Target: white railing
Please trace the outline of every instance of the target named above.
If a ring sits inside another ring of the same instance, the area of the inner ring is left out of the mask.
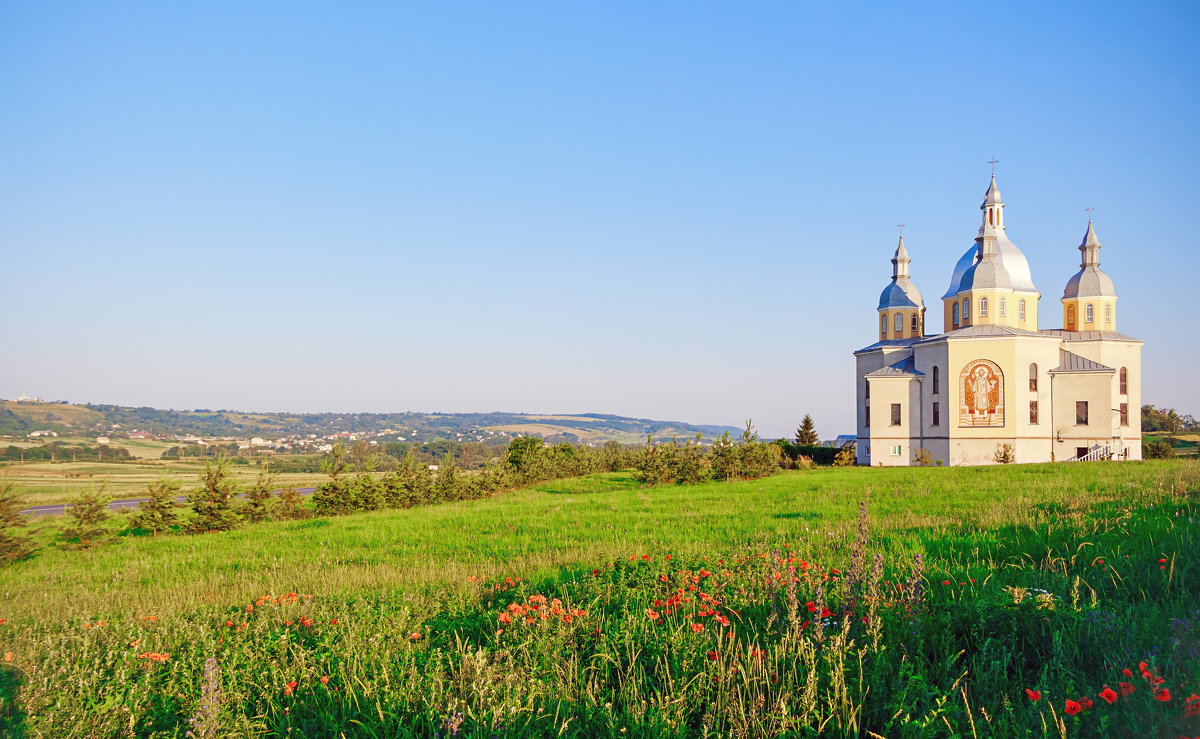
[[[1098,446],[1098,445],[1082,456],[1078,456],[1066,461],[1095,461],[1113,459],[1114,453],[1111,445]]]

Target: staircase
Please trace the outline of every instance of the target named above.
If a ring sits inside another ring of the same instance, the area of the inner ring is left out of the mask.
[[[1068,461],[1076,461],[1081,462],[1113,459],[1115,453],[1111,444],[1107,444],[1102,446],[1098,445],[1089,450],[1087,454],[1069,459]]]

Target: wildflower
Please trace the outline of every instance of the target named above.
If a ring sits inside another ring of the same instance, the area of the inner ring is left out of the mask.
[[[945,585],[950,585],[950,580],[948,579],[944,580],[943,580],[942,584]]]
[[[1200,696],[1194,693],[1186,699],[1184,716],[1189,717],[1200,716]]]
[[[1041,697],[1040,691],[1036,691],[1026,688],[1025,690],[1028,696],[1031,701],[1036,703]]]
[[[129,646],[132,647],[137,647],[140,643],[140,639],[135,639],[137,640],[132,641]]]
[[[1116,692],[1106,685],[1103,691],[1099,694],[1101,698],[1105,700],[1107,703],[1112,704],[1117,700],[1118,696]]]
[[[1170,701],[1171,697],[1169,690],[1166,688],[1160,688],[1155,690],[1154,697],[1155,699],[1161,702],[1166,702]]]
[[[712,650],[707,651],[707,658],[711,661],[717,661],[718,657],[717,651]]]
[[[292,681],[287,683],[284,689],[284,695],[291,695],[297,685],[297,681]]]
[[[721,614],[717,614],[714,618],[720,625],[727,627],[730,625],[729,619],[725,616]]]
[[[13,658],[13,652],[6,652],[4,656],[4,661],[7,662],[11,662]]]
[[[1077,714],[1082,710],[1082,706],[1077,702],[1069,699],[1065,701],[1064,711],[1068,715],[1073,715]]]
[[[418,640],[421,638],[421,634],[418,632],[414,632],[409,636],[410,640]],[[507,623],[510,621],[507,617],[507,614],[501,614],[506,618],[502,619]]]
[[[1135,690],[1135,686],[1128,682],[1120,682],[1119,685],[1120,692],[1122,696],[1127,696],[1132,694]]]
[[[692,631],[697,634],[701,633],[704,629],[704,625],[700,623],[692,623],[691,626]]]
[[[503,623],[507,624],[511,623],[511,618],[507,613],[501,612],[498,617],[498,620]]]
[[[331,622],[332,625],[336,625],[339,623],[337,619],[332,619]]]
[[[329,677],[327,676],[321,676],[319,681],[323,684],[327,684],[329,681]]]
[[[661,582],[668,582],[669,578],[666,574],[662,574],[659,578]]]
[[[1133,674],[1131,670],[1127,668],[1123,669],[1123,674],[1127,677],[1132,678]]]
[[[234,622],[231,620],[227,620],[226,625],[226,626],[231,628],[234,627]]]
[[[1090,709],[1094,704],[1090,698],[1085,696],[1080,699],[1080,704],[1083,709],[1086,710]]]

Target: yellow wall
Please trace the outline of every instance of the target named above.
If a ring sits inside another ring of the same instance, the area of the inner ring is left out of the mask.
[[[897,311],[878,311],[877,321],[886,316],[886,330],[879,331],[879,340],[884,340],[910,338],[918,338],[924,335],[924,319],[923,310],[915,309],[906,309]],[[895,332],[895,316],[898,311],[903,317],[901,332]],[[912,332],[912,322],[915,315],[917,322],[917,332]]]
[[[1063,323],[1064,329],[1069,331],[1116,330],[1116,298],[1102,297],[1089,298],[1063,299]],[[1093,322],[1086,321],[1086,307],[1090,303],[1093,307]],[[1105,322],[1105,311],[1106,305],[1111,312],[1111,321]],[[1074,322],[1070,320],[1071,308],[1074,308]]]

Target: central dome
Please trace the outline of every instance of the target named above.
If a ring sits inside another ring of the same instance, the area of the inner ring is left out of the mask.
[[[1004,233],[999,232],[996,239],[996,247],[997,259],[1009,274],[1013,291],[1038,292],[1032,281],[1031,273],[1027,259],[1018,248]],[[943,299],[952,298],[959,292],[964,274],[976,263],[978,254],[978,244],[973,244],[956,263],[949,287]]]

